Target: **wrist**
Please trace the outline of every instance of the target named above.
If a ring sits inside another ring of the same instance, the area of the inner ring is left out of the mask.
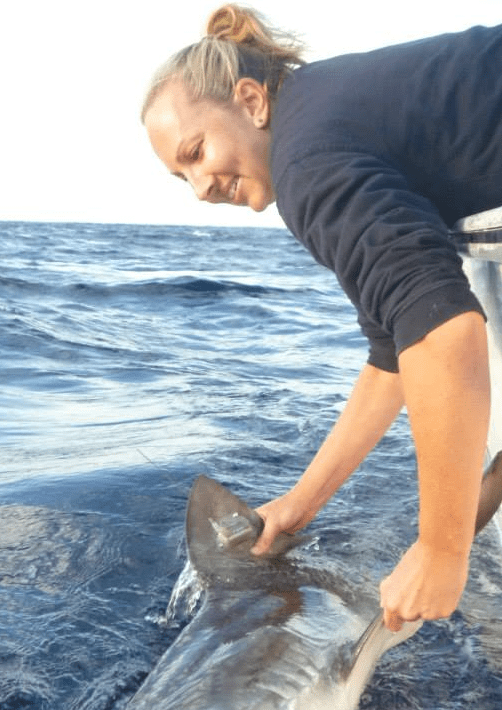
[[[437,494],[436,505],[427,505],[427,500],[422,500],[419,521],[419,540],[429,549],[437,554],[446,554],[459,557],[469,557],[475,533],[475,517],[476,513],[474,496],[472,502],[467,501],[469,497],[466,492],[461,501],[456,501],[454,505],[448,506],[455,494],[441,496]],[[438,500],[442,500],[442,504],[438,506]]]
[[[417,541],[418,544],[428,556],[436,558],[441,558],[461,561],[469,558],[471,549],[472,537],[470,542],[464,541],[460,541],[452,536],[442,536],[436,535],[432,537],[425,534],[419,534]]]
[[[310,520],[314,518],[317,513],[322,507],[324,502],[318,492],[315,491],[312,486],[304,482],[300,479],[286,495],[288,499],[288,503],[298,511],[300,512],[303,519]]]

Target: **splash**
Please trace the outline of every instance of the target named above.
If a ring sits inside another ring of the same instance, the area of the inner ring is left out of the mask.
[[[189,561],[187,561],[174,586],[166,609],[165,622],[169,628],[176,628],[193,616],[198,608],[203,591],[203,587],[195,570]]]

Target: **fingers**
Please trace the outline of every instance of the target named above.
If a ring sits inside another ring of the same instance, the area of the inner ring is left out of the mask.
[[[269,552],[276,537],[279,531],[275,525],[261,513],[261,514],[264,519],[264,527],[262,532],[255,544],[251,549],[251,553],[258,556]]]
[[[382,600],[381,605],[383,608],[383,621],[385,625],[390,631],[395,632],[400,631],[404,623],[418,621],[419,619],[426,620],[426,615],[422,615],[411,611],[407,612],[402,609],[398,610],[395,606],[386,606]]]
[[[392,612],[384,608],[384,613],[383,620],[386,627],[392,632],[397,632],[401,629],[404,622],[404,619],[401,618],[397,612]]]
[[[266,527],[255,544],[251,549],[251,554],[259,556],[268,553],[272,545],[275,538],[275,535],[266,532]]]
[[[385,626],[392,632],[399,632],[405,620],[397,611],[396,607],[391,608],[388,603],[387,584],[388,577],[382,581],[380,586],[381,602],[381,606],[383,609],[383,621]]]
[[[396,569],[392,574],[382,580],[380,586],[380,604],[383,609],[383,621],[386,627],[393,633],[400,631],[404,623],[416,621],[421,617],[420,613],[417,613],[417,609],[413,609],[414,590],[410,589],[402,596],[403,590],[399,590],[399,584],[395,581]],[[409,580],[407,569],[406,580]]]
[[[384,624],[390,631],[395,633],[401,630],[404,623],[409,622],[413,622],[417,621],[422,617],[419,615],[410,615],[409,617],[403,618],[398,612],[389,610],[390,609],[384,609],[383,614],[383,620]]]

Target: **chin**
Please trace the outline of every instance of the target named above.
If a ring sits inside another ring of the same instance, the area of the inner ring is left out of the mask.
[[[265,210],[269,206],[275,202],[275,197],[271,196],[267,194],[263,194],[259,199],[252,200],[247,204],[253,211],[257,212],[261,212]]]

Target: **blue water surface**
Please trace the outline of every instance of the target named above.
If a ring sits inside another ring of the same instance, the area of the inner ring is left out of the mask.
[[[173,587],[186,561],[183,528],[187,494],[196,475],[203,473],[219,480],[254,506],[284,492],[300,475],[342,409],[367,352],[358,328],[354,312],[331,273],[319,266],[284,229],[164,227],[121,225],[0,223],[3,256],[0,280],[0,710],[121,710],[189,618],[189,612],[168,626],[163,616]],[[361,701],[361,709],[501,710],[502,704],[502,602],[499,535],[492,526],[476,542],[470,582],[462,606],[450,620],[426,625],[414,639],[386,655]],[[373,584],[388,573],[415,534],[417,505],[414,455],[406,418],[403,413],[377,448],[311,525],[320,553],[353,565]]]

